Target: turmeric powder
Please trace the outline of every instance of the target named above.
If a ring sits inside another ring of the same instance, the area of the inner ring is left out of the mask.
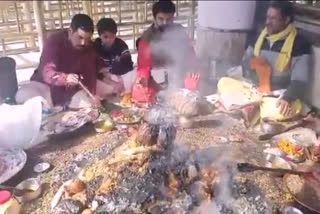
[[[294,157],[299,157],[303,156],[304,153],[302,148],[300,148],[293,143],[286,139],[281,139],[280,141],[279,139],[278,145],[279,149],[289,155],[296,156]]]

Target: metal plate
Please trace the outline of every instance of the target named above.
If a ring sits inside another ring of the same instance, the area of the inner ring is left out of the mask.
[[[136,124],[140,122],[142,118],[142,116],[141,116],[136,112],[132,110],[128,109],[121,109],[119,110],[114,110],[110,112],[110,115],[112,119],[115,123],[125,125]],[[117,111],[122,112],[129,114],[133,117],[133,120],[129,121],[124,121],[120,119],[112,114],[113,111]]]
[[[43,163],[39,163],[34,166],[33,169],[36,173],[42,173],[48,170],[50,170],[48,169],[52,166],[47,162],[41,162]]]
[[[319,213],[320,213],[320,207],[319,203],[320,199],[316,193],[314,189],[308,182],[305,178],[303,178],[300,176],[296,175],[292,175],[286,174],[283,179],[285,185],[290,194],[292,195],[295,200],[303,206],[314,212]],[[298,187],[294,185],[299,185]]]
[[[47,118],[43,121],[41,129],[49,133],[49,135],[56,135],[73,132],[74,131],[78,129],[87,123],[95,121],[99,116],[100,112],[96,109],[82,109],[75,111],[71,111],[61,112]]]
[[[20,171],[22,170],[25,165],[27,160],[27,156],[25,152],[23,150],[19,149],[0,149],[0,184],[3,183],[11,178],[15,175]]]

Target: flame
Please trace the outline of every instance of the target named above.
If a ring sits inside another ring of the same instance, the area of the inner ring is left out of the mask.
[[[136,139],[136,136],[135,136],[131,138],[130,138],[128,142],[128,147],[132,149],[133,148],[137,148],[139,145]]]
[[[108,178],[107,180],[104,180],[98,190],[99,193],[105,193],[110,191],[115,185],[114,181],[112,179]]]
[[[175,175],[171,172],[169,172],[169,185],[168,185],[172,193],[175,195],[177,194],[178,190],[179,183]]]

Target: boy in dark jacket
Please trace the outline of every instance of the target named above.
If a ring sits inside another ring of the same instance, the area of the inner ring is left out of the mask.
[[[133,64],[130,52],[126,43],[121,39],[116,37],[117,30],[117,26],[114,20],[110,18],[101,18],[97,24],[97,28],[99,36],[94,42],[95,47],[96,51],[100,57],[104,62],[110,73],[118,76],[123,75],[133,70]],[[103,74],[99,74],[98,77],[99,79],[103,79]]]

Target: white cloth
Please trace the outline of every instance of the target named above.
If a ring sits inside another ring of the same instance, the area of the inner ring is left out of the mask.
[[[42,114],[42,97],[35,97],[28,100],[22,105],[13,105],[1,104],[0,107],[0,148],[18,148],[27,149],[33,146],[37,143],[37,138],[39,134],[41,124]]]

